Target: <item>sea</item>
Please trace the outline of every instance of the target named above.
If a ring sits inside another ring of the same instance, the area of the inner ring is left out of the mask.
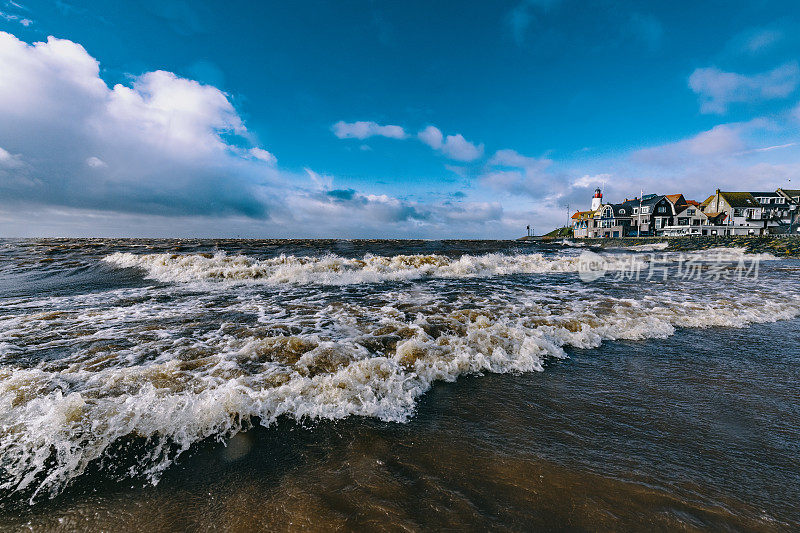
[[[725,248],[673,253],[662,244],[592,250],[575,242],[353,240],[0,239],[0,531],[154,531],[441,530],[789,531],[800,529],[800,260]]]

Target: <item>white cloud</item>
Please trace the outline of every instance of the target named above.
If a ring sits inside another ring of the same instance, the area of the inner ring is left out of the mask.
[[[441,131],[434,126],[428,126],[419,132],[418,135],[419,140],[434,149],[438,150],[442,148],[443,144],[443,135]]]
[[[4,168],[8,169],[21,167],[23,164],[19,155],[14,155],[10,153],[6,150],[0,147],[0,168]]]
[[[746,146],[741,136],[741,127],[724,124],[716,126],[710,130],[702,132],[691,138],[681,143],[691,154],[703,156],[707,155],[726,154],[730,154],[741,150]]]
[[[792,94],[800,83],[800,68],[796,62],[790,62],[767,72],[748,76],[732,72],[725,72],[713,67],[695,69],[689,78],[689,85],[692,90],[701,97],[701,112],[722,114],[726,112],[730,104],[742,102],[754,102],[773,99],[784,98]]]
[[[512,149],[504,149],[496,152],[488,162],[489,166],[493,167],[481,177],[481,183],[494,189],[502,190],[514,194],[528,195],[537,198],[541,198],[551,194],[554,184],[554,177],[546,171],[552,164],[552,160],[545,158],[537,158],[522,155]]]
[[[93,156],[87,158],[86,163],[89,167],[96,168],[103,168],[109,166],[104,161],[97,157]]]
[[[218,89],[162,71],[148,72],[134,78],[130,86],[119,84],[110,89],[100,77],[99,63],[81,46],[71,41],[53,38],[30,45],[5,32],[0,32],[0,124],[14,124],[15,128],[0,128],[0,146],[26,164],[14,174],[14,179],[0,180],[0,197],[6,202],[22,202],[165,214],[239,214],[264,218],[276,202],[267,195],[267,187],[280,179],[277,173],[243,154],[238,143],[247,143],[245,126],[225,93]]]
[[[573,181],[570,186],[584,188],[599,187],[604,187],[605,183],[611,180],[612,175],[607,173],[591,175],[587,174]]]
[[[396,139],[404,139],[407,135],[402,127],[394,125],[379,125],[378,123],[370,121],[359,121],[351,123],[347,123],[341,120],[332,126],[332,130],[339,139],[353,138],[362,140],[374,136],[381,136]]]
[[[441,152],[449,158],[460,161],[468,162],[479,158],[483,155],[484,149],[484,144],[476,145],[466,140],[461,134],[449,135],[445,137],[439,129],[434,126],[430,125],[418,133],[418,139],[432,148]]]
[[[709,130],[701,132],[691,137],[676,142],[639,150],[632,153],[631,158],[637,162],[664,167],[677,167],[683,165],[688,161],[706,160],[734,155],[750,148],[746,138],[750,132],[765,127],[765,122],[760,119],[746,123],[720,124]]]
[[[246,126],[226,94],[217,88],[159,70],[130,77],[130,82],[109,87],[100,76],[100,65],[80,44],[50,36],[46,42],[29,44],[0,31],[0,124],[14,124],[14,128],[0,128],[0,233],[7,235],[252,235],[348,237],[384,236],[411,237],[515,236],[501,204],[484,195],[479,203],[463,201],[464,194],[444,196],[442,200],[413,201],[372,190],[332,189],[334,178],[310,169],[300,174],[281,170],[267,149],[252,146]],[[484,151],[458,135],[443,136],[437,150],[454,159],[473,160]],[[378,130],[399,137],[397,129]]]
[[[749,53],[757,53],[770,47],[780,41],[783,37],[783,32],[778,30],[770,29],[766,29],[755,32],[746,39],[745,48]]]
[[[273,154],[266,150],[256,147],[254,147],[249,150],[250,155],[257,159],[265,162],[272,165],[277,163],[277,158]]]
[[[304,170],[308,176],[317,188],[322,189],[331,189],[333,181],[333,177],[326,175],[321,175],[314,171],[309,168],[304,168]]]
[[[774,26],[770,27],[760,27],[750,28],[736,35],[730,40],[726,46],[726,50],[727,54],[733,57],[737,57],[743,54],[750,56],[755,56],[769,50],[787,38],[787,33],[793,33],[794,28],[787,26],[784,28]]]
[[[9,22],[15,22],[27,27],[34,23],[31,19],[25,17],[2,11],[0,11],[0,19],[3,19]],[[15,7],[22,7],[15,4],[11,3]]]

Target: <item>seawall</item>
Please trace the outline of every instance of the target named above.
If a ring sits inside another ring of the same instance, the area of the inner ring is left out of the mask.
[[[671,237],[612,238],[579,238],[573,240],[587,244],[588,246],[605,248],[610,247],[625,247],[664,242],[668,242],[668,251],[687,251],[720,247],[736,247],[745,248],[748,253],[762,253],[767,252],[777,256],[800,256],[800,236],[783,236],[773,235],[771,236],[715,236]]]

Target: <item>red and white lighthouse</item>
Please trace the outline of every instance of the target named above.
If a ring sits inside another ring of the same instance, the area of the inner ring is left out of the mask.
[[[597,188],[593,197],[591,205],[591,208],[593,211],[598,209],[602,204],[602,200],[603,196],[600,188]]]

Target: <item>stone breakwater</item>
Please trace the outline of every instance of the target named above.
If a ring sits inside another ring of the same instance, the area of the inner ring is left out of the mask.
[[[693,237],[653,237],[631,238],[584,238],[575,240],[591,247],[610,248],[630,247],[664,242],[668,244],[666,251],[690,251],[721,247],[731,247],[744,248],[747,253],[768,253],[778,256],[800,256],[800,236],[704,236],[697,236]]]

